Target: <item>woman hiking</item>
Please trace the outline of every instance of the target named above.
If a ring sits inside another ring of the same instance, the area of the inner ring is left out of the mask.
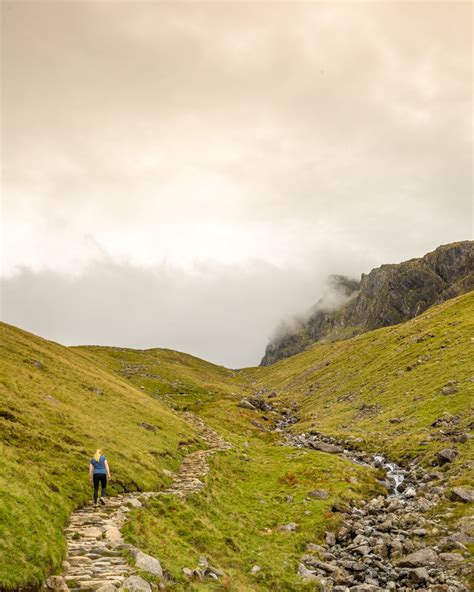
[[[106,505],[103,498],[106,494],[107,481],[110,480],[110,471],[108,463],[105,456],[102,453],[102,449],[97,449],[94,456],[90,461],[89,470],[90,483],[93,484],[94,490],[94,507],[97,506],[99,483],[101,486],[101,494],[99,500],[102,505]]]

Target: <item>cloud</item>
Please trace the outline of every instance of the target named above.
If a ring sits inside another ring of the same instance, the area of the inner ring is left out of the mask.
[[[289,314],[297,307],[307,308],[317,293],[327,271],[324,265],[312,275],[289,269],[281,269],[258,262],[244,267],[234,266],[204,265],[191,272],[164,266],[152,270],[130,266],[116,265],[103,261],[90,266],[80,275],[72,277],[50,271],[36,272],[25,270],[1,283],[3,319],[8,322],[67,345],[88,344],[116,345],[140,348],[165,347],[187,352],[232,367],[241,367],[258,363],[269,336],[282,313]]]
[[[146,309],[147,273],[154,279],[152,293],[171,291],[187,279],[197,295],[214,278],[214,295],[226,311],[228,268],[235,291],[245,293],[249,279],[265,295],[271,294],[274,276],[294,285],[292,307],[286,297],[275,302],[274,317],[304,310],[319,298],[320,271],[358,275],[380,264],[420,256],[440,244],[472,237],[472,113],[471,4],[460,2],[360,3],[228,2],[222,3],[82,2],[3,2],[2,180],[3,222],[2,274],[8,286],[22,285],[27,292],[53,287],[96,285],[95,268],[122,269],[143,285],[133,295]],[[255,343],[264,342],[271,330],[266,298],[253,298]],[[42,326],[38,314],[10,301],[9,315],[23,325]],[[69,322],[61,333],[66,342],[76,342],[79,335]],[[261,274],[268,284],[257,278],[256,268],[279,271]],[[315,289],[304,298],[294,294],[310,286]],[[131,326],[116,339],[131,340]],[[209,350],[203,337],[203,355]]]

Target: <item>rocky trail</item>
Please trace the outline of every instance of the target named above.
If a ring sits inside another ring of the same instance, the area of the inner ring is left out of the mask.
[[[46,590],[60,592],[82,592],[87,591],[114,592],[118,590],[134,592],[151,592],[151,587],[144,579],[136,575],[138,569],[159,577],[163,577],[163,569],[158,559],[145,554],[131,545],[125,544],[120,531],[127,518],[127,513],[133,508],[141,507],[149,498],[160,495],[170,495],[185,496],[200,491],[205,485],[202,479],[209,471],[207,460],[210,454],[226,450],[231,446],[221,436],[211,429],[199,418],[186,412],[183,417],[196,428],[200,436],[208,448],[192,452],[184,458],[168,489],[157,492],[135,492],[122,494],[106,499],[105,505],[94,508],[92,502],[74,512],[65,531],[67,542],[67,554],[63,566],[63,574],[49,577],[45,585]],[[212,567],[202,566],[203,575],[212,575]],[[126,560],[126,555],[133,558],[133,566]]]
[[[324,545],[309,543],[299,565],[299,573],[304,580],[319,582],[325,592],[378,592],[388,590],[407,592],[415,590],[430,592],[468,592],[461,578],[470,574],[472,569],[466,545],[473,542],[473,520],[468,518],[459,525],[457,531],[451,532],[444,523],[429,512],[443,499],[447,491],[445,476],[440,470],[430,472],[415,464],[405,469],[387,461],[382,456],[346,449],[343,444],[321,434],[291,434],[285,429],[297,420],[289,417],[278,424],[277,430],[284,435],[286,445],[317,450],[344,456],[353,462],[385,470],[385,485],[389,493],[365,502],[336,504],[332,509],[341,515],[341,524],[337,532],[327,532]],[[472,489],[454,488],[455,502],[466,503],[472,501]],[[320,495],[324,497],[325,493],[322,489]]]

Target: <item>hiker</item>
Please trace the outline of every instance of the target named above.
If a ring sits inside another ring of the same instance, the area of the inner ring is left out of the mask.
[[[97,506],[99,483],[101,486],[101,494],[99,500],[102,505],[106,505],[103,498],[106,494],[107,479],[110,481],[110,471],[108,463],[105,456],[102,453],[102,449],[97,449],[94,456],[90,461],[89,470],[90,482],[94,487],[94,507]]]

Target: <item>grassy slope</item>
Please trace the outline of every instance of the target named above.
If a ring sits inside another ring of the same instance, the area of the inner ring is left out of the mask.
[[[73,349],[82,353],[95,363],[99,363],[109,370],[119,374],[149,394],[159,396],[165,400],[169,397],[175,401],[176,395],[191,394],[199,396],[200,400],[205,401],[214,395],[223,395],[240,392],[241,388],[238,371],[231,370],[211,363],[187,354],[167,349],[159,349],[137,350],[125,348],[93,346],[81,346]]]
[[[0,588],[34,585],[59,566],[65,548],[61,530],[71,510],[90,496],[87,476],[88,461],[97,446],[102,447],[109,459],[115,483],[112,489],[134,488],[153,489],[161,487],[166,481],[161,469],[175,467],[186,450],[179,446],[180,441],[193,439],[196,433],[164,405],[141,392],[120,377],[101,368],[81,353],[42,339],[2,323],[0,327],[2,364],[0,375]],[[138,426],[143,420],[156,426],[156,433]]]
[[[62,555],[60,528],[71,508],[87,496],[87,486],[81,472],[96,442],[97,429],[106,435],[100,442],[113,460],[112,467],[129,486],[155,487],[162,480],[160,468],[175,465],[179,455],[178,440],[191,437],[190,430],[159,403],[160,398],[176,409],[189,409],[199,414],[234,444],[233,450],[214,456],[207,489],[188,500],[157,500],[150,509],[135,511],[136,520],[127,527],[129,538],[160,557],[185,589],[192,589],[182,581],[181,567],[194,567],[201,553],[230,576],[228,590],[298,589],[299,581],[295,577],[296,562],[308,540],[316,540],[332,517],[327,508],[337,496],[367,495],[374,486],[373,474],[334,456],[282,448],[272,435],[250,423],[257,418],[265,426],[263,416],[235,406],[241,396],[263,389],[277,391],[280,406],[298,404],[300,421],[294,428],[299,431],[313,429],[343,437],[362,437],[362,447],[386,451],[391,457],[401,459],[419,455],[429,463],[440,448],[456,445],[460,453],[450,471],[467,468],[471,443],[455,443],[431,423],[445,411],[459,415],[458,431],[466,431],[470,421],[469,402],[473,392],[471,357],[474,293],[446,303],[403,325],[382,329],[342,342],[314,346],[308,351],[269,367],[232,371],[177,352],[159,349],[142,351],[99,347],[64,348],[3,325],[6,364],[2,372],[2,462],[0,510],[0,560],[7,554],[20,565],[20,570],[1,564],[0,585],[37,581]],[[333,493],[329,501],[305,501],[307,492],[321,486]],[[293,534],[276,533],[273,527],[291,521],[299,523],[299,530]],[[454,379],[459,391],[452,395],[441,395],[441,388]],[[155,434],[136,427],[143,420],[161,427]],[[255,562],[263,568],[257,577],[247,572]],[[467,473],[462,469],[455,480],[465,482]],[[358,483],[349,483],[349,475],[357,472]],[[39,370],[32,361],[40,360],[45,366]],[[396,416],[402,423],[390,423]],[[28,541],[30,531],[38,533]]]
[[[193,409],[233,444],[232,450],[213,456],[205,490],[184,500],[169,498],[154,500],[150,507],[136,511],[125,529],[128,540],[160,558],[175,580],[174,590],[231,590],[235,591],[296,590],[311,589],[296,575],[299,559],[305,551],[306,543],[320,541],[326,528],[336,519],[330,508],[336,499],[367,496],[376,491],[375,473],[331,455],[282,447],[276,436],[249,423],[256,418],[255,413],[236,407],[236,397],[229,396],[195,406],[195,396],[190,395],[175,402],[179,406]],[[201,555],[205,556],[211,564],[225,572],[224,583],[188,583],[182,572],[183,567],[195,568]],[[316,487],[330,491],[331,497],[325,501],[308,498],[308,493]],[[298,530],[293,533],[278,532],[276,527],[290,522],[298,523]],[[255,563],[262,568],[258,575],[251,575],[250,570]]]
[[[199,415],[234,445],[230,451],[213,456],[206,490],[185,500],[166,498],[153,501],[150,507],[135,511],[134,518],[125,528],[129,541],[160,558],[177,582],[175,590],[220,589],[222,584],[187,582],[182,573],[182,567],[195,567],[201,555],[205,555],[213,565],[223,570],[228,578],[227,590],[303,590],[305,586],[296,575],[298,559],[304,551],[306,542],[319,540],[325,528],[335,518],[328,508],[340,496],[357,497],[376,490],[375,473],[353,465],[337,457],[313,452],[292,450],[281,446],[278,437],[252,424],[257,419],[263,425],[267,423],[262,415],[237,407],[242,395],[255,392],[243,375],[170,350],[137,351],[117,348],[86,347],[79,349],[111,369],[128,377],[130,381],[153,397],[162,398],[177,410],[190,410]],[[308,491],[323,487],[332,494],[328,500],[307,500]],[[276,533],[276,526],[294,521],[299,525],[297,533]],[[255,563],[263,568],[256,577],[248,572]],[[349,478],[357,475],[357,483],[351,483]],[[292,503],[286,499],[290,494],[293,498]]]
[[[458,432],[467,432],[471,423],[474,395],[474,293],[471,292],[429,310],[419,317],[400,325],[379,329],[346,341],[314,346],[308,351],[264,368],[246,369],[243,373],[256,389],[263,388],[278,391],[280,403],[297,402],[300,407],[299,413],[300,421],[294,428],[298,431],[307,431],[313,428],[324,433],[345,437],[363,438],[363,447],[387,452],[392,458],[401,460],[420,455],[429,463],[438,450],[453,445],[450,436],[440,432],[440,427],[430,427],[445,412],[460,416],[456,427]],[[456,465],[461,466],[472,454],[473,439],[468,442],[455,444],[459,452]],[[449,395],[443,394],[441,389],[453,380],[459,392]],[[402,419],[400,423],[391,423],[394,418]]]

